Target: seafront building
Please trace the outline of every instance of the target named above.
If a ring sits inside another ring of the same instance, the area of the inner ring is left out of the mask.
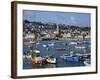
[[[48,23],[34,22],[26,22],[28,21],[24,22],[23,29],[24,27],[24,33],[23,31],[24,38],[28,38],[26,37],[30,36],[36,39],[41,38],[41,39],[44,38],[52,38],[65,39],[65,40],[70,39],[78,39],[79,40],[88,39],[92,38],[90,37],[91,35],[90,34],[90,30],[87,29],[86,31],[80,29],[82,28],[80,27],[77,28],[76,26],[72,27],[72,26],[61,25],[53,24],[54,23],[50,24],[52,23],[46,24]],[[73,28],[70,28],[71,27]]]

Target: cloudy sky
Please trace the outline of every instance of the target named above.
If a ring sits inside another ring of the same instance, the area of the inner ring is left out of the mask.
[[[54,23],[61,24],[71,25],[84,26],[90,26],[91,24],[91,20],[90,22],[91,18],[91,14],[89,13],[81,13],[67,12],[61,12],[47,11],[40,11],[28,10],[24,10],[23,13],[23,20],[28,19],[26,20],[33,21],[37,21],[45,23],[46,22]]]

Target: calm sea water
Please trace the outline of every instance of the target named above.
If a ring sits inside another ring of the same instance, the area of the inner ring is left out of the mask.
[[[70,54],[71,52],[76,53],[90,53],[91,52],[90,48],[91,50],[90,45],[91,45],[89,40],[81,41],[83,40],[79,41],[71,40],[64,41],[53,40],[49,41],[41,41],[39,44],[33,45],[31,49],[36,49],[40,51],[40,56],[42,57],[47,55],[56,57],[57,59],[57,63],[56,64],[52,64],[38,65],[33,65],[32,66],[31,61],[26,61],[28,60],[23,59],[23,69],[27,69],[42,68],[51,68],[66,67],[74,67],[81,66],[85,66],[83,63],[79,62],[69,62],[65,60],[64,60],[61,58],[59,57],[62,56],[64,54]],[[83,49],[76,49],[74,44],[71,44],[71,42],[78,42],[78,44],[76,45],[80,46],[84,46],[87,48]],[[30,48],[29,47],[24,45],[23,49],[23,53],[24,52],[28,53],[30,50]],[[63,51],[57,51],[56,48],[65,48],[65,50]],[[42,46],[45,45],[51,45],[49,44],[53,44],[55,45],[48,46],[48,49]]]

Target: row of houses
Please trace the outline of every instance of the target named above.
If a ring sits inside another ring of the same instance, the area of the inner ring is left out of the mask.
[[[58,26],[56,25],[57,26],[52,25],[48,24],[50,25],[45,25],[44,27],[43,23],[41,26],[41,24],[37,24],[27,23],[28,24],[24,23],[23,28],[24,28],[23,33],[25,37],[27,33],[28,34],[34,34],[35,38],[35,39],[40,38],[58,38],[62,39],[60,38],[65,39],[90,39],[91,38],[90,34],[90,30],[84,31],[80,30],[81,27],[77,29],[77,28],[74,27],[75,29],[68,28],[70,29],[66,28],[67,29],[60,28],[59,30],[59,24]]]
[[[86,39],[90,39],[92,37],[89,35],[83,35],[85,34],[75,35],[74,33],[74,35],[70,33],[63,33],[65,34],[61,34],[64,39],[83,39],[81,40]]]

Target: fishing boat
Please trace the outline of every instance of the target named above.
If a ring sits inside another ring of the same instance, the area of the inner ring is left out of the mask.
[[[67,49],[63,48],[56,48],[55,50],[59,51],[63,51]]]
[[[55,58],[52,56],[48,57],[46,60],[46,62],[49,63],[55,64],[56,62],[56,58]]]
[[[80,62],[79,56],[67,56],[66,59],[67,61],[76,62]]]
[[[79,62],[80,60],[79,56],[75,55],[67,54],[63,54],[63,56],[60,56],[61,58],[67,61],[74,62]]]
[[[33,64],[42,64],[42,57],[39,57],[40,51],[38,50],[30,50],[30,51],[32,54],[32,61],[31,59],[32,63]]]

